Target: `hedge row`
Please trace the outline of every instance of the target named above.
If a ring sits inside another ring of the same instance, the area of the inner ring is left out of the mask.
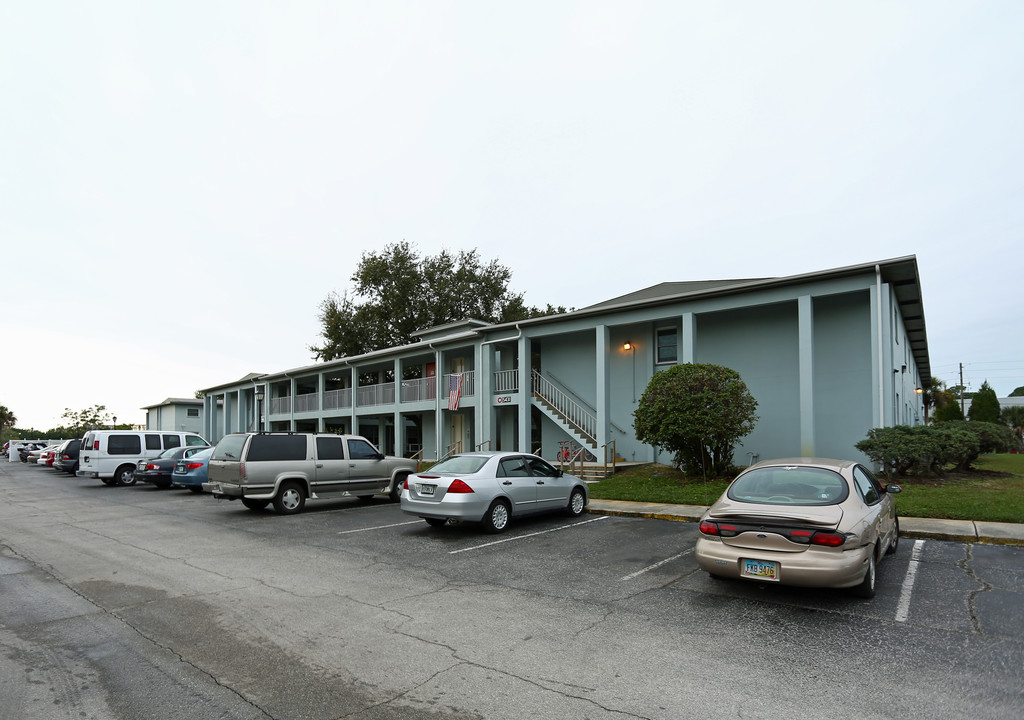
[[[857,443],[855,447],[881,466],[882,471],[888,476],[927,472],[941,474],[945,468],[952,466],[959,471],[966,471],[982,453],[1005,452],[1018,447],[1018,440],[1009,427],[995,423],[959,421],[946,421],[934,425],[902,426],[870,429],[867,439]]]

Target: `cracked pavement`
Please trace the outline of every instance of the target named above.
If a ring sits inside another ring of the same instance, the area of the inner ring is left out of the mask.
[[[836,706],[855,717],[1001,718],[1024,715],[1024,549],[929,540],[923,549],[907,622],[893,620],[912,553],[909,542],[879,566],[879,595],[867,604],[837,593],[714,581],[697,570],[691,551],[695,531],[690,523],[616,517],[580,526],[557,517],[522,522],[507,534],[515,541],[495,546],[472,525],[435,529],[407,520],[391,503],[326,502],[299,516],[285,518],[174,490],[116,488],[24,467],[0,469],[0,718],[336,718],[428,720],[438,718],[676,719],[726,715],[745,718],[834,717]]]

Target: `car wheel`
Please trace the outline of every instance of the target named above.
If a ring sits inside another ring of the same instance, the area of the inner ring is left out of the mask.
[[[257,500],[246,498],[242,498],[241,503],[250,510],[259,511],[264,510],[269,503],[269,500]]]
[[[201,486],[189,486],[189,488],[188,488],[192,493],[196,494],[200,494],[204,491],[203,490]]]
[[[875,596],[876,588],[875,589],[876,579],[876,553],[874,548],[868,558],[868,566],[863,581],[857,586],[852,589],[852,594],[861,598],[869,599]]]
[[[577,487],[571,492],[568,505],[566,509],[566,514],[570,517],[578,517],[583,514],[585,506],[585,494],[582,489]]]
[[[502,533],[507,529],[510,517],[510,513],[508,505],[502,500],[495,500],[492,504],[482,520],[482,524],[486,532],[494,534]]]
[[[427,524],[433,527],[441,527],[447,524],[447,519],[441,518],[424,518]]]
[[[899,522],[898,517],[895,520],[895,524],[893,537],[889,545],[886,550],[886,554],[892,554],[896,553],[898,547],[899,541]]]
[[[123,465],[118,467],[113,476],[114,484],[125,486],[130,486],[136,484],[136,479],[134,473],[135,469],[135,465]]]
[[[399,475],[395,480],[395,482],[388,495],[391,502],[399,502],[403,488],[407,475]]]
[[[301,512],[304,507],[306,497],[300,484],[294,481],[290,481],[282,484],[278,492],[273,501],[275,509],[279,514],[295,514]]]

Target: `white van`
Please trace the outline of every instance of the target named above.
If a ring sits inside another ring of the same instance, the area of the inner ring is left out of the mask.
[[[155,457],[164,450],[177,447],[209,446],[208,442],[196,433],[187,432],[102,430],[87,431],[82,439],[77,476],[99,478],[107,485],[131,485],[135,483],[134,470],[139,460]]]

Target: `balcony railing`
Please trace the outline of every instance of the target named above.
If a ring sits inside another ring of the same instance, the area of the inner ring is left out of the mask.
[[[517,369],[498,371],[494,373],[494,394],[505,394],[518,392],[519,386],[519,372]]]
[[[316,392],[311,394],[304,394],[295,396],[295,413],[315,412],[319,410],[319,397]]]
[[[363,407],[385,405],[391,405],[395,403],[395,382],[358,387],[357,402],[359,407]]]
[[[335,389],[324,392],[324,410],[330,410],[348,408],[352,407],[352,388]]]
[[[436,399],[437,395],[437,381],[436,377],[405,380],[401,382],[401,402],[409,402],[432,401]]]
[[[283,397],[271,398],[270,403],[270,414],[272,415],[291,414],[292,398],[289,396]]]

